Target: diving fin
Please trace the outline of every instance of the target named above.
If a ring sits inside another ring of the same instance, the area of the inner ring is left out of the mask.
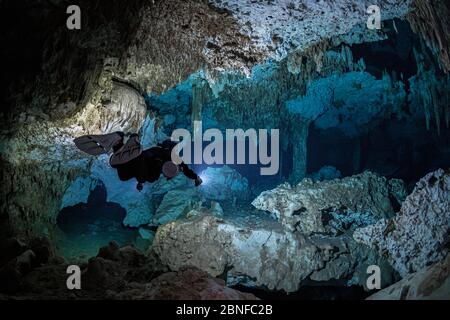
[[[91,155],[96,156],[102,154],[108,153],[114,145],[123,139],[124,134],[121,132],[115,132],[110,134],[100,135],[87,135],[79,137],[74,140],[75,145],[82,151]]]
[[[126,144],[120,149],[113,154],[110,159],[110,165],[114,167],[118,165],[124,164],[138,157],[142,152],[142,148],[137,135],[132,135],[128,140]]]

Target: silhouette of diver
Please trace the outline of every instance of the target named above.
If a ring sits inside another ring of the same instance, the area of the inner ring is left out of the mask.
[[[177,165],[171,160],[171,152],[177,143],[167,140],[157,146],[144,150],[143,151],[137,134],[131,134],[125,144],[124,141],[126,135],[122,132],[115,132],[110,134],[100,135],[87,135],[74,139],[75,145],[82,151],[92,155],[98,155],[108,153],[112,148],[113,154],[110,159],[110,163],[111,167],[116,169],[120,180],[127,181],[134,178],[138,181],[137,190],[141,191],[145,182],[153,183],[159,179],[161,173],[169,180],[175,177],[181,171],[187,177],[195,181],[195,186],[199,186],[202,182],[200,177],[184,163]]]

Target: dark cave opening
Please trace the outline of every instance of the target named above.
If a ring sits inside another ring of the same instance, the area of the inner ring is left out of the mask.
[[[337,129],[320,130],[311,126],[308,142],[308,173],[317,172],[322,166],[334,166],[345,176],[350,176],[368,170],[373,171],[389,178],[399,178],[412,187],[424,175],[439,168],[446,168],[450,166],[450,129],[443,129],[440,136],[435,129],[427,130],[424,120],[419,122],[411,122],[402,120],[390,119],[381,122],[366,134],[356,137],[349,137]]]
[[[121,246],[135,243],[137,231],[131,228],[128,228],[123,225],[123,221],[126,215],[126,210],[122,208],[119,204],[111,202],[107,202],[106,187],[100,182],[91,192],[86,203],[80,203],[76,205],[64,208],[60,212],[57,218],[57,225],[64,235],[59,236],[58,247],[59,251],[65,258],[72,259],[82,259],[86,257],[96,256],[99,248],[106,245],[111,241],[115,241]]]
[[[351,48],[355,62],[362,58],[366,65],[366,71],[373,75],[378,79],[381,79],[385,71],[398,77],[396,80],[403,80],[406,86],[408,87],[407,79],[417,74],[417,65],[413,50],[414,46],[420,46],[420,40],[418,36],[414,34],[409,24],[405,21],[398,19],[383,22],[385,25],[383,30],[389,37],[385,40],[352,45]]]

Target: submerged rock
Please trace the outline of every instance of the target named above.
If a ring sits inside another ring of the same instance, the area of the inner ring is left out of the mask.
[[[293,188],[286,183],[270,191],[263,192],[253,203],[256,208],[268,210],[278,218],[279,223],[262,214],[254,217],[251,223],[244,222],[229,216],[218,217],[209,212],[202,210],[189,218],[175,221],[159,228],[155,237],[152,248],[162,261],[173,271],[186,266],[195,266],[215,276],[227,273],[230,285],[241,284],[289,292],[294,292],[306,281],[325,283],[332,281],[345,285],[358,285],[365,286],[367,277],[367,266],[374,264],[379,265],[383,273],[382,280],[385,287],[396,280],[396,275],[391,266],[378,255],[375,251],[360,245],[352,239],[352,233],[356,228],[369,225],[385,217],[390,217],[395,213],[390,198],[402,200],[403,184],[399,181],[391,182],[381,176],[368,172],[340,180],[316,182],[306,179]]]
[[[213,200],[238,199],[246,199],[249,193],[249,185],[248,180],[235,170],[226,165],[218,168],[210,167],[203,171],[200,176],[204,181],[200,188],[201,191],[205,198]]]
[[[142,299],[148,300],[155,299],[191,299],[252,300],[257,299],[254,295],[227,288],[223,280],[213,278],[205,272],[191,267],[182,269],[178,272],[171,272],[159,262],[158,258],[150,252],[147,256],[132,246],[119,247],[117,243],[112,242],[107,246],[101,248],[98,255],[90,259],[88,263],[80,266],[82,274],[81,290],[67,290],[66,286],[68,265],[64,263],[51,263],[33,270],[24,276],[12,268],[6,270],[0,269],[0,292],[5,292],[9,295],[4,296],[0,294],[0,298],[41,299]],[[28,260],[20,258],[24,261]]]
[[[383,219],[372,225],[356,230],[353,236],[356,241],[371,246],[387,257],[392,266],[404,277],[410,273],[420,271],[431,264],[443,259],[449,251],[448,246],[450,239],[450,172],[440,169],[427,175],[418,182],[413,192],[405,200],[399,213],[393,219]]]
[[[325,237],[321,236],[307,237],[298,233],[293,233],[281,227],[278,223],[268,220],[265,224],[261,223],[259,227],[249,227],[206,214],[189,219],[179,220],[166,224],[158,229],[152,248],[163,264],[168,266],[171,270],[179,270],[187,266],[194,266],[216,277],[226,272],[231,280],[230,285],[251,281],[251,285],[289,292],[297,291],[303,280],[311,279],[317,281],[340,280],[344,285],[365,284],[367,266],[373,264],[384,265],[374,252],[358,245],[350,237]],[[388,267],[383,269],[383,280],[387,281],[384,285],[392,282],[392,270]]]
[[[201,206],[202,201],[197,189],[176,189],[168,192],[164,197],[153,218],[153,223],[158,224],[164,224],[174,220],[186,214],[193,209]]]
[[[272,190],[263,192],[251,203],[258,209],[271,212],[285,227],[292,231],[296,230],[305,234],[329,232],[329,222],[338,212],[345,213],[339,215],[348,217],[347,212],[357,212],[363,215],[353,215],[359,219],[365,216],[372,217],[376,220],[393,216],[394,212],[391,197],[396,198],[399,194],[403,194],[404,187],[402,182],[391,183],[385,178],[367,171],[361,174],[339,180],[315,182],[309,179],[305,179],[295,186],[285,183]],[[368,218],[365,223],[368,224],[374,221]],[[352,222],[348,221],[347,226],[351,227]]]
[[[369,297],[368,300],[450,300],[450,255],[448,255],[446,259],[431,266],[421,271],[409,275],[400,281],[380,291]]]
[[[247,293],[243,293],[227,287],[223,280],[212,277],[205,272],[195,268],[184,268],[177,272],[171,272],[165,273],[156,278],[140,290],[136,288],[127,291],[121,292],[113,297],[117,299],[176,300],[258,300],[253,294]]]

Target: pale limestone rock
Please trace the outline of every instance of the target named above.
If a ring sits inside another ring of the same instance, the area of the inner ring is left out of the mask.
[[[421,271],[407,275],[404,279],[370,296],[367,300],[450,300],[450,254],[447,258]]]
[[[105,99],[101,105],[90,104],[77,115],[77,120],[85,129],[85,133],[108,133],[117,131],[130,132],[137,131],[136,129],[141,127],[145,119],[147,108],[142,94],[130,86],[114,81],[110,95]]]
[[[224,214],[224,212],[220,204],[221,203],[219,203],[215,201],[211,201],[211,211],[213,214],[214,215],[219,216],[223,216]]]
[[[440,169],[427,175],[418,182],[412,194],[407,197],[403,204],[399,213],[392,219],[383,219],[372,225],[359,229],[354,232],[353,238],[358,242],[371,246],[387,257],[392,266],[404,277],[410,273],[419,271],[431,264],[444,258],[448,251],[448,247],[450,224],[450,173]]]
[[[308,279],[311,274],[311,280],[324,281],[336,279],[353,284],[364,284],[366,279],[365,275],[367,266],[373,264],[381,264],[381,260],[373,252],[355,244],[349,237],[306,237],[301,234],[295,234],[283,228],[273,221],[262,221],[258,227],[250,227],[222,218],[215,217],[210,214],[200,214],[190,219],[178,220],[167,224],[159,228],[153,243],[152,249],[159,257],[162,263],[173,270],[179,270],[186,266],[195,266],[215,277],[228,270],[229,285],[251,282],[255,286],[264,286],[270,289],[284,290],[290,292],[297,291],[302,280]],[[392,270],[388,267],[383,273],[387,282],[391,279]]]
[[[243,0],[209,0],[215,5],[230,12],[238,21],[243,32],[248,35],[257,46],[269,52],[271,57],[279,59],[285,57],[288,52],[296,49],[303,50],[313,44],[325,39],[346,34],[360,26],[365,26],[368,19],[367,8],[375,3],[369,0],[362,0],[319,1],[311,0],[301,1],[283,0],[265,1]],[[382,10],[382,20],[405,16],[410,10],[411,0],[405,1],[396,0],[383,3]],[[370,33],[365,29],[353,36],[350,40],[357,41],[361,33]]]
[[[305,179],[295,186],[285,183],[272,190],[262,192],[251,204],[258,209],[271,212],[280,222],[290,230],[297,230],[303,233],[326,232],[327,215],[337,211],[367,213],[376,219],[387,218],[394,214],[390,199],[390,188],[387,179],[371,172],[361,174],[339,180],[315,182],[309,179]]]

